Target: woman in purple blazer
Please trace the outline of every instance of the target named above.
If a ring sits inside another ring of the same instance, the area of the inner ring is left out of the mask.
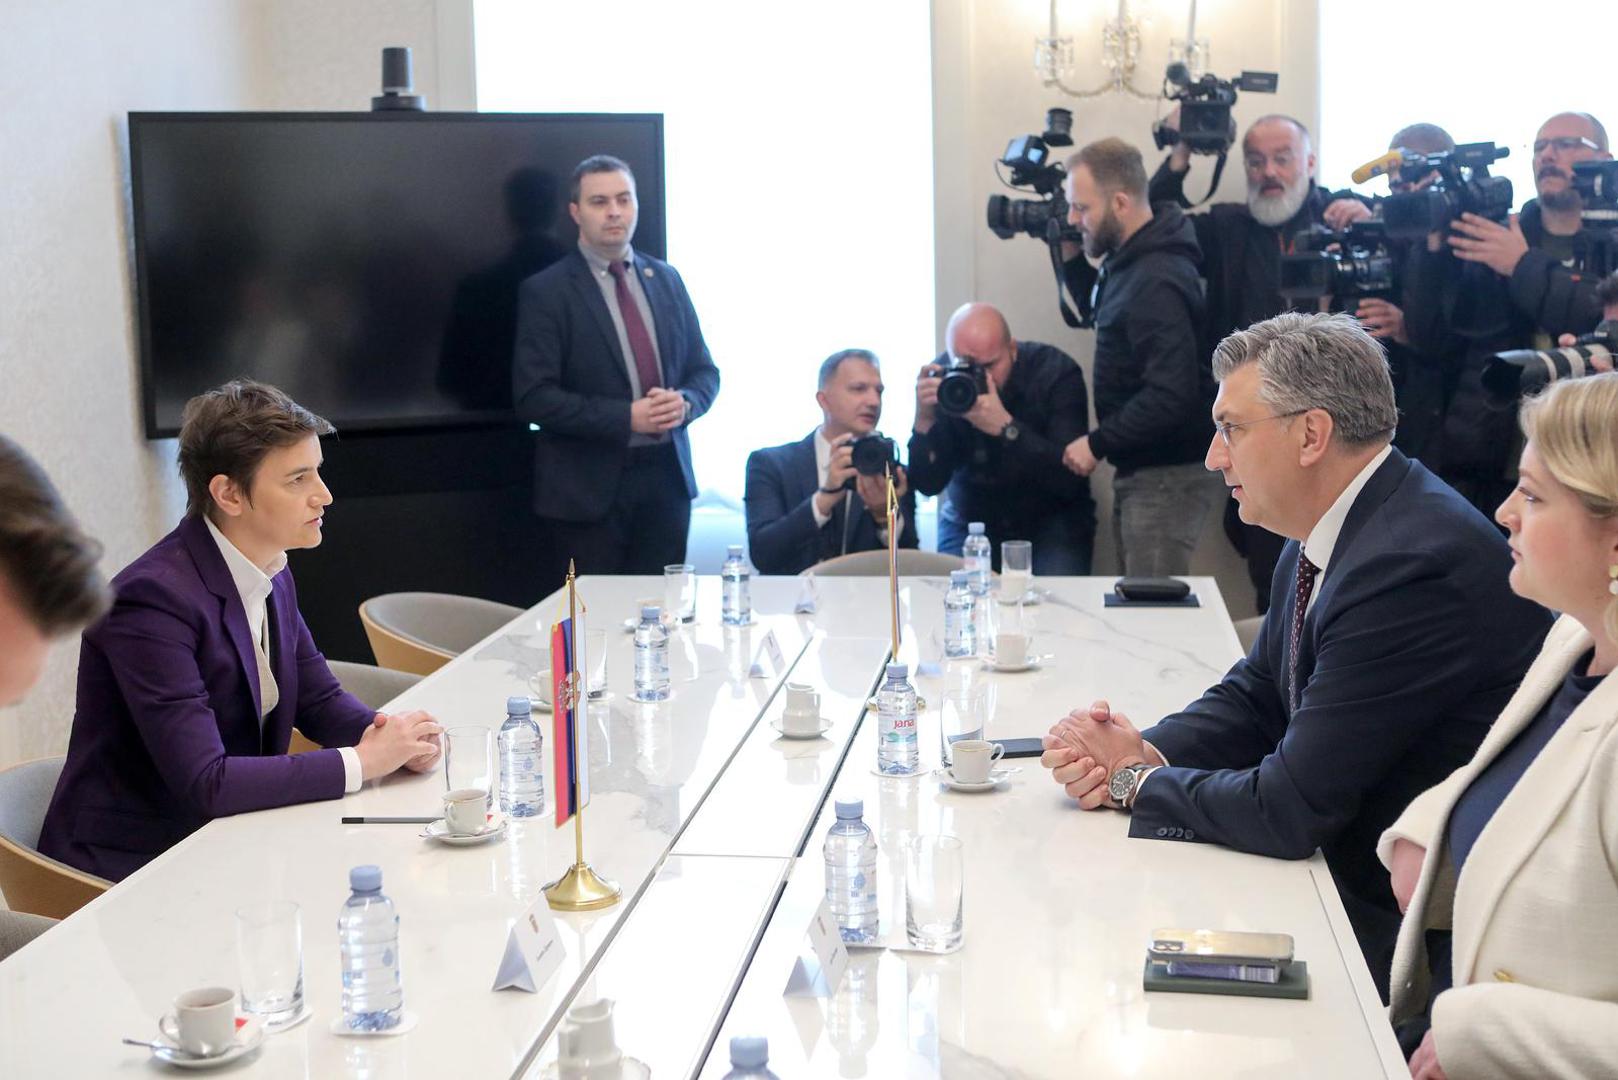
[[[238,380],[191,400],[183,415],[178,464],[188,490],[187,515],[177,528],[115,577],[113,610],[83,634],[75,711],[66,763],[44,820],[39,847],[49,856],[110,880],[121,880],[214,817],[340,796],[403,766],[423,772],[437,760],[439,727],[427,713],[379,714],[342,689],[314,644],[300,613],[285,551],[319,545],[323,512],[333,498],[318,475],[322,459],[319,438],[334,428],[271,386]],[[327,749],[293,756],[287,753],[293,726]]]

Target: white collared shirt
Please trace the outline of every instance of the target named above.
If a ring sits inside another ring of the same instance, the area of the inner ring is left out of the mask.
[[[235,546],[210,519],[204,516],[204,521],[222,556],[241,600],[258,662],[260,681],[261,713],[258,719],[262,730],[264,720],[279,702],[279,692],[269,660],[267,602],[273,588],[273,578],[287,567],[287,557],[283,551],[266,567],[260,568]],[[356,751],[351,747],[338,747],[345,769],[345,793],[358,792],[363,784],[363,771]]]
[[[1318,586],[1332,557],[1343,525],[1355,501],[1371,477],[1390,455],[1393,448],[1390,443],[1371,459],[1349,483],[1318,521],[1302,544],[1302,552],[1319,571],[1305,607],[1306,613],[1311,609],[1320,591]]]

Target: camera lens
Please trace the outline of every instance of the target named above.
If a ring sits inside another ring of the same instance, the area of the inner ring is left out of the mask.
[[[850,445],[852,463],[857,473],[866,476],[882,476],[886,474],[888,464],[897,460],[896,447],[893,441],[879,434],[870,434],[855,439]]]
[[[951,364],[942,377],[937,390],[938,406],[944,413],[955,416],[961,416],[970,411],[979,396],[986,388],[986,381],[981,369],[965,361],[956,361]]]

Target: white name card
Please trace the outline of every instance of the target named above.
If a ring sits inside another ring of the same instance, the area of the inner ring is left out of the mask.
[[[756,658],[750,670],[750,676],[760,678],[777,678],[785,673],[787,666],[783,650],[773,630],[766,633]]]
[[[492,990],[512,988],[536,993],[560,967],[565,955],[565,948],[558,933],[555,921],[545,897],[542,893],[531,906],[521,914],[509,934]]]
[[[848,954],[832,916],[826,900],[823,896],[806,932],[812,952],[798,955],[784,992],[786,996],[828,997],[835,993],[842,980],[848,964]]]

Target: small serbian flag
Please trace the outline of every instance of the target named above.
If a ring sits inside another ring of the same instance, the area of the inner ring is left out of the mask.
[[[578,671],[589,671],[585,648],[585,638],[582,609],[576,618],[564,618],[552,626],[550,650],[553,686],[553,744],[557,828],[565,825],[589,800],[587,725],[579,722],[579,707],[584,696],[582,678]],[[577,672],[573,663],[575,646],[577,650]]]

